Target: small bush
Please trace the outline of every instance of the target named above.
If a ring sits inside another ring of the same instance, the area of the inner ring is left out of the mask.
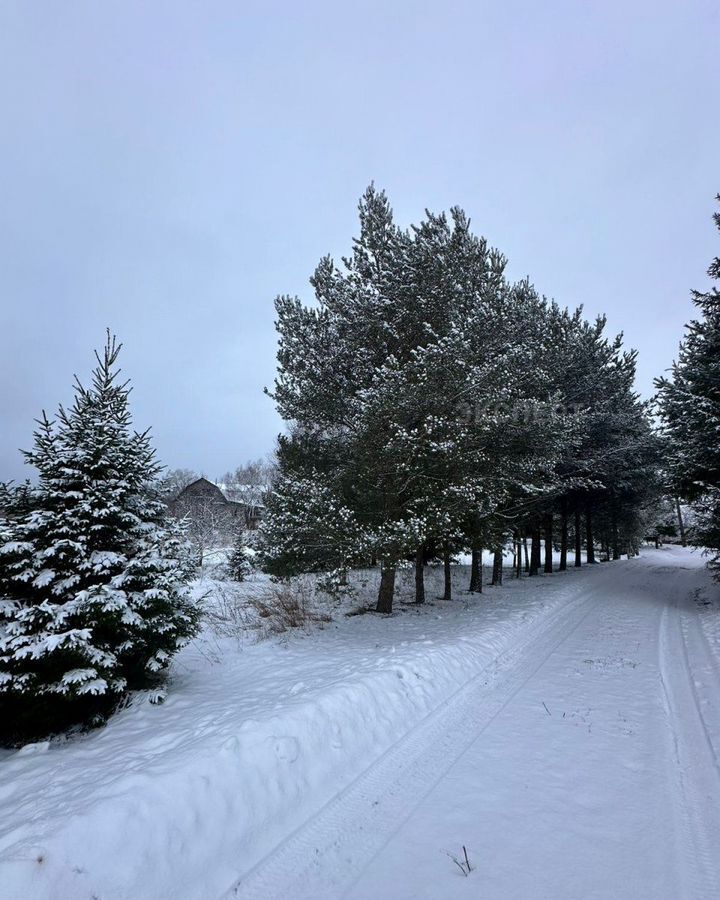
[[[290,581],[274,582],[267,586],[266,590],[250,599],[250,603],[263,623],[263,630],[268,634],[280,634],[295,628],[304,628],[312,624],[331,622],[331,616],[320,608],[317,600],[314,581],[309,577],[301,577]]]
[[[256,620],[250,605],[250,601],[247,588],[240,589],[231,583],[216,582],[214,589],[207,595],[204,619],[206,623],[219,637],[231,637],[238,640],[243,638],[256,627]]]
[[[239,584],[231,582],[217,582],[206,605],[205,621],[218,636],[241,639],[253,634],[261,639],[286,632],[293,629],[301,629],[331,621],[331,617],[317,590],[313,576],[305,576],[289,581],[256,581]]]

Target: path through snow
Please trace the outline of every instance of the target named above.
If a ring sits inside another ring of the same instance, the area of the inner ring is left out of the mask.
[[[407,610],[389,619],[371,616],[341,619],[322,632],[238,649],[231,642],[191,646],[178,659],[168,701],[161,708],[138,703],[116,716],[106,728],[65,745],[32,747],[0,758],[0,897],[4,900],[230,900],[479,898],[483,900],[609,898],[676,900],[720,897],[720,857],[712,845],[720,831],[720,672],[720,606],[698,553],[670,548],[640,558],[515,583],[468,600]],[[474,870],[465,878],[450,858],[466,845]]]
[[[229,895],[239,898],[346,898],[350,900],[479,897],[483,900],[609,898],[668,900],[720,897],[720,769],[717,756],[720,682],[718,659],[700,625],[706,594],[683,551],[648,552],[643,560],[610,566],[498,660],[491,673],[482,673],[386,753],[384,757],[245,877]],[[473,871],[466,877],[450,857],[461,860],[466,846]]]

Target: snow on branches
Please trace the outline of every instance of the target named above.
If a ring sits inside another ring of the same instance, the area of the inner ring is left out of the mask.
[[[74,402],[69,409],[60,408],[55,421],[42,414],[35,435],[34,448],[24,455],[40,474],[36,485],[4,490],[0,526],[0,705],[14,712],[16,731],[38,732],[111,708],[128,689],[146,686],[194,632],[199,614],[185,586],[190,573],[184,535],[165,517],[165,505],[149,486],[159,471],[147,434],[133,431],[128,403],[129,383],[120,381],[116,364],[120,347],[110,334],[88,388],[76,381]],[[87,696],[102,698],[102,702],[82,703]]]

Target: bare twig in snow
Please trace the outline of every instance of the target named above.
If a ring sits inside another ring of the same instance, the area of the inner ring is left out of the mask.
[[[469,860],[466,848],[463,844],[462,848],[464,860],[461,860],[456,856],[448,851],[445,851],[447,856],[456,864],[464,876],[467,877],[473,869],[469,861]]]

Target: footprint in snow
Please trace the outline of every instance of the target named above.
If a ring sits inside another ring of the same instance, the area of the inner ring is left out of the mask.
[[[343,745],[343,741],[342,732],[339,726],[335,724],[332,730],[332,736],[331,745],[333,749],[338,750],[342,749]]]
[[[283,762],[293,763],[299,755],[299,744],[296,738],[289,736],[273,736],[267,740],[273,742],[275,752],[277,759]]]

